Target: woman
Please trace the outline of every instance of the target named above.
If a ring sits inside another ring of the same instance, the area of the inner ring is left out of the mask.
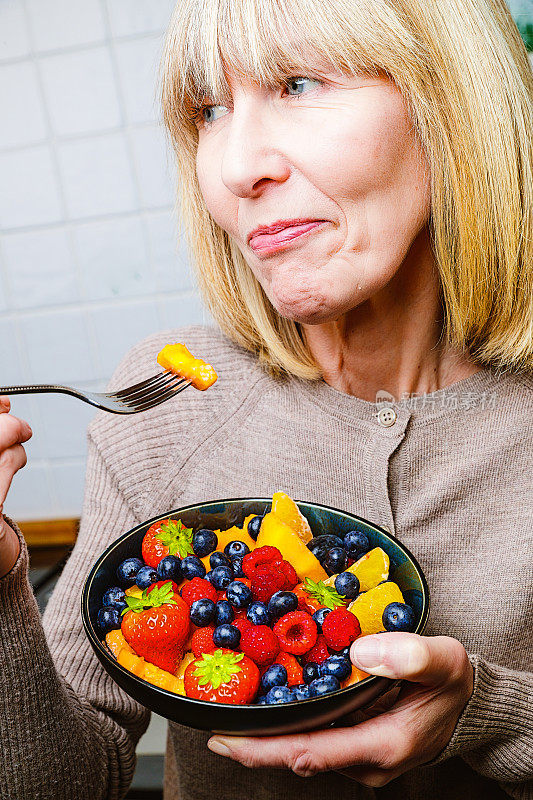
[[[351,647],[352,661],[371,673],[405,680],[391,708],[355,725],[297,736],[253,740],[215,737],[170,724],[165,789],[166,800],[356,797],[361,798],[526,798],[533,789],[533,746],[531,650],[531,567],[533,382],[531,72],[523,45],[506,8],[499,0],[448,0],[438,3],[334,2],[325,8],[318,0],[191,0],[179,3],[168,36],[163,73],[163,108],[180,167],[181,209],[203,292],[224,334],[208,328],[176,329],[149,337],[128,353],[110,383],[115,388],[153,374],[155,354],[165,342],[180,340],[215,366],[221,378],[206,394],[191,392],[129,420],[98,414],[90,426],[87,484],[79,539],[40,625],[26,578],[26,552],[15,522],[5,517],[0,575],[5,723],[3,768],[6,797],[119,798],[132,778],[135,745],[149,716],[105,675],[84,638],[78,611],[80,587],[94,558],[119,534],[150,516],[209,497],[271,495],[276,489],[355,512],[387,527],[418,555],[429,581],[433,610],[426,637],[398,633],[364,638]],[[25,458],[22,444],[32,433],[7,413],[1,417],[2,495]]]

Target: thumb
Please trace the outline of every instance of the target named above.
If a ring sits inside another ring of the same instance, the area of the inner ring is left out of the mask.
[[[431,686],[442,684],[460,673],[467,657],[466,652],[460,642],[450,637],[439,636],[431,637],[423,637],[417,634],[400,632],[388,632],[361,637],[352,644],[350,652],[351,659],[355,666],[375,675],[397,679],[403,679]]]

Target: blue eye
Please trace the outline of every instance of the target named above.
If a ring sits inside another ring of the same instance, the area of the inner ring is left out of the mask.
[[[289,78],[286,82],[287,90],[294,89],[297,93],[289,96],[298,96],[303,93],[297,90],[307,83],[312,83],[320,85],[321,81],[317,79],[310,78],[297,76]]]
[[[203,105],[199,110],[198,118],[200,122],[202,122],[208,125],[216,121],[218,118],[215,114],[215,109],[222,109],[226,111],[228,110],[226,106],[220,105]]]

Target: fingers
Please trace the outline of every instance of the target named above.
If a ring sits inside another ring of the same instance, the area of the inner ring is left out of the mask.
[[[27,441],[32,435],[31,427],[24,421],[7,413],[1,413],[0,418],[0,513],[10,487],[14,474],[27,463],[27,457],[22,443]],[[7,407],[3,403],[1,411],[8,411]]]
[[[358,667],[372,674],[392,678],[408,680],[430,686],[435,686],[458,679],[467,672],[469,662],[463,646],[455,639],[443,636],[425,637],[410,633],[395,633],[391,632],[362,637],[353,643],[350,652],[351,661]]]
[[[397,753],[403,750],[403,732],[383,723],[378,718],[364,722],[353,728],[328,729],[307,734],[257,738],[217,736],[209,739],[208,746],[215,753],[229,757],[248,767],[288,768],[301,777],[309,777],[319,772],[346,768],[348,765],[387,766]]]
[[[11,405],[9,397],[6,395],[0,395],[0,413],[8,413],[10,409]]]
[[[27,457],[24,449],[21,444],[12,446],[12,447],[0,453],[0,511],[1,511],[15,473],[27,464]]]

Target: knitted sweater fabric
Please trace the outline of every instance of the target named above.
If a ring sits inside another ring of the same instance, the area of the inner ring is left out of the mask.
[[[0,736],[0,799],[7,800],[117,800],[125,796],[135,768],[135,748],[149,721],[149,712],[128,696],[104,671],[84,634],[80,614],[81,587],[94,561],[113,540],[142,521],[192,503],[225,497],[268,496],[281,489],[293,497],[345,509],[388,529],[414,553],[426,576],[431,594],[431,613],[425,635],[449,635],[463,643],[474,669],[474,690],[446,747],[433,760],[374,790],[336,772],[326,772],[304,779],[287,770],[249,769],[210,752],[205,746],[210,734],[169,723],[164,800],[323,800],[337,796],[357,800],[480,800],[533,798],[533,691],[531,619],[533,604],[533,379],[530,373],[497,373],[487,368],[438,391],[392,405],[398,416],[388,428],[379,422],[376,404],[337,391],[322,381],[273,380],[254,358],[213,328],[197,326],[158,332],[133,347],[119,365],[107,388],[118,389],[154,375],[156,353],[168,342],[181,341],[216,368],[220,380],[205,393],[191,389],[145,413],[124,417],[98,412],[89,425],[87,474],[79,537],[41,620],[28,580],[28,553],[16,521],[5,515],[21,541],[21,553],[12,570],[0,580]]]

